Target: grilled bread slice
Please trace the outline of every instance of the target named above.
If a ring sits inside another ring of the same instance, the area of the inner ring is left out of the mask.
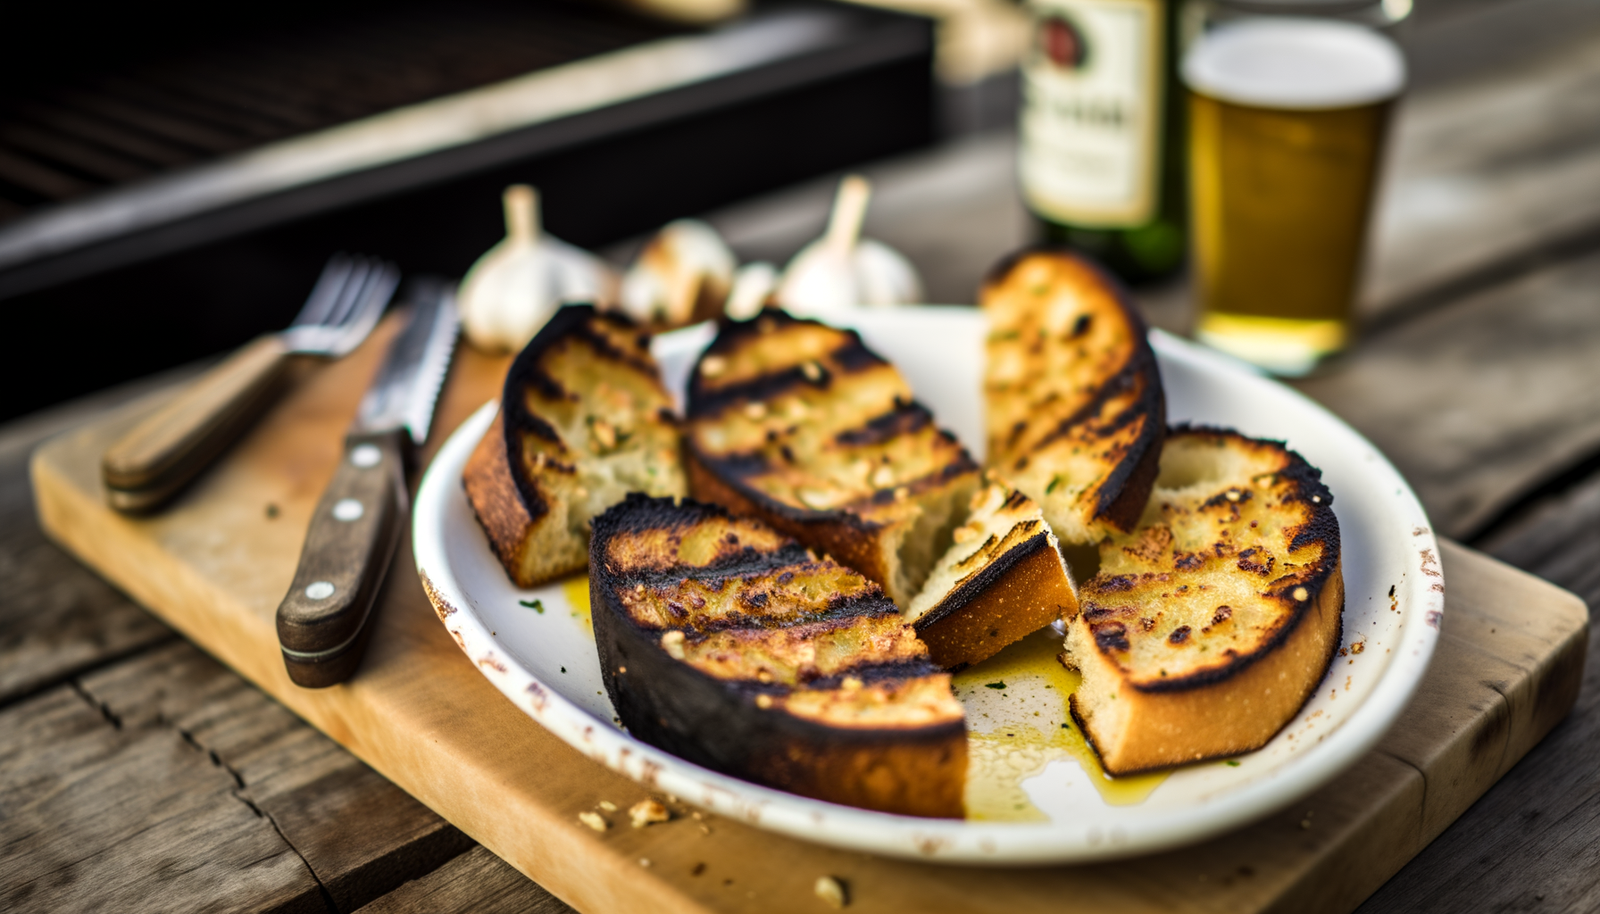
[[[598,313],[590,305],[569,305],[560,309],[515,359],[505,381],[499,415],[466,464],[463,481],[471,506],[509,576],[519,587],[529,587],[582,570],[587,563],[590,520],[631,491],[682,496],[688,488],[681,465],[679,429],[645,336],[624,317]]]
[[[938,428],[895,368],[866,347],[856,333],[769,309],[747,322],[727,322],[698,362],[689,384],[686,460],[693,496],[759,518],[810,547],[830,555],[879,583],[893,600],[906,606],[948,544],[979,481],[979,468],[952,435]]]
[[[1141,318],[1114,282],[1083,259],[1063,251],[1029,250],[1004,261],[993,271],[980,292],[980,304],[990,320],[985,381],[989,465],[1039,503],[1055,535],[1068,545],[1093,545],[1110,532],[1130,530],[1142,513],[1155,478],[1165,426],[1165,402],[1159,371]]]
[[[1082,672],[1082,684],[1071,699],[1071,712],[1098,752],[1107,772],[1118,775],[1242,753],[1261,747],[1293,717],[1323,677],[1340,640],[1344,592],[1340,566],[1339,528],[1319,472],[1279,443],[1246,438],[1232,431],[1179,427],[1168,433],[1154,493],[1137,529],[1102,543],[1100,574],[1080,588],[1081,615],[1069,626],[1064,661]]]
[[[755,519],[732,517],[719,507],[634,494],[596,519],[591,547],[591,606],[604,682],[624,726],[644,741],[705,767],[788,791],[836,803],[917,816],[960,817],[967,759],[963,709],[951,692],[950,677],[929,662],[927,650],[876,584],[828,559],[819,560],[804,547]]]
[[[923,589],[904,611],[920,638],[928,644],[932,659],[946,669],[956,670],[986,659],[1008,645],[1057,620],[1073,618],[1079,610],[1074,587],[1060,554],[1058,543],[1033,499],[993,477],[972,497],[967,522],[955,530],[951,547],[938,561]]]

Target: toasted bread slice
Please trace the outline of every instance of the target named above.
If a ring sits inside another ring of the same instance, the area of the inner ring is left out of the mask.
[[[504,386],[499,416],[467,462],[463,480],[470,504],[509,576],[519,587],[529,587],[582,570],[587,562],[590,519],[634,490],[661,496],[685,495],[687,485],[680,461],[680,435],[670,400],[648,348],[648,339],[624,317],[598,313],[589,305],[571,305],[561,308],[511,364]]]
[[[1165,426],[1165,401],[1159,372],[1142,319],[1117,285],[1085,260],[1063,251],[1029,250],[1000,263],[983,286],[979,300],[990,321],[985,380],[989,465],[1039,503],[1055,535],[1070,545],[1092,545],[1111,532],[1129,530],[1140,517],[1154,482]]]
[[[1154,493],[1136,530],[1109,538],[1100,548],[1100,574],[1080,588],[1081,615],[1069,625],[1064,661],[1082,672],[1082,685],[1071,698],[1071,710],[1108,771],[1117,775],[1242,753],[1261,747],[1294,716],[1323,677],[1340,640],[1344,591],[1341,573],[1339,527],[1319,471],[1278,442],[1249,439],[1231,431],[1179,427],[1168,433]]]
[[[686,460],[694,496],[758,518],[877,581],[898,604],[907,605],[948,543],[980,478],[978,467],[952,435],[938,428],[897,370],[866,347],[856,333],[768,309],[749,322],[726,322],[698,363],[689,384]]]
[[[638,738],[692,762],[748,780],[827,801],[909,815],[960,818],[967,759],[963,709],[950,690],[950,677],[929,662],[927,650],[875,583],[828,559],[817,560],[806,548],[755,519],[732,517],[716,506],[632,495],[595,520],[591,552],[591,598],[595,635],[606,686],[623,724]]]
[[[985,660],[1010,644],[1059,619],[1071,619],[1079,610],[1073,584],[1059,552],[1058,541],[1042,518],[1038,505],[1020,491],[992,478],[972,497],[967,522],[955,530],[951,548],[939,559],[922,591],[911,601],[904,614],[929,648],[934,662],[952,671]]]

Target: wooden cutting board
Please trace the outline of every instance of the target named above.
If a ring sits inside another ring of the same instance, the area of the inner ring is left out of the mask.
[[[600,834],[579,823],[578,814],[611,803],[623,811],[648,793],[566,746],[518,711],[481,677],[436,619],[418,583],[406,542],[386,585],[365,664],[348,685],[310,692],[290,684],[278,654],[273,614],[291,579],[311,511],[339,456],[341,436],[395,326],[391,320],[354,355],[331,365],[304,366],[292,391],[262,423],[167,513],[147,520],[122,517],[106,507],[98,479],[99,454],[155,401],[138,404],[53,440],[36,451],[31,471],[43,527],[53,538],[162,618],[553,893],[583,912],[822,911],[813,884],[827,874],[847,884],[851,910],[1191,912],[1350,911],[1438,834],[1530,749],[1572,706],[1580,685],[1587,638],[1587,610],[1578,597],[1451,542],[1442,545],[1449,591],[1440,647],[1418,696],[1379,748],[1316,794],[1248,828],[1196,846],[1120,863],[1017,869],[967,868],[885,859],[813,845],[677,806],[674,821],[635,831],[622,812],[606,814],[613,827]],[[508,361],[461,350],[444,393],[428,454],[467,414],[494,396]]]

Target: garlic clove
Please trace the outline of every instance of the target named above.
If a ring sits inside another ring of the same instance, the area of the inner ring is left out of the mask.
[[[916,270],[902,255],[877,240],[860,238],[860,231],[871,189],[865,179],[851,174],[840,182],[827,233],[801,250],[787,266],[775,296],[780,304],[794,313],[827,318],[861,305],[887,305],[913,303],[922,298],[922,285]]]
[[[763,261],[757,261],[742,266],[734,276],[731,290],[727,297],[725,312],[729,317],[738,320],[747,320],[756,316],[768,303],[779,284],[780,275],[773,264]]]
[[[550,235],[544,235],[543,244],[558,264],[558,288],[561,302],[590,302],[602,305],[617,301],[620,283],[614,269],[602,259],[593,254]]]
[[[620,297],[620,309],[640,323],[662,327],[675,327],[714,317],[720,312],[731,288],[737,260],[715,229],[700,220],[682,219],[668,224],[652,238],[623,279]]]
[[[919,274],[906,257],[886,244],[873,239],[861,239],[856,246],[853,264],[853,270],[857,283],[859,304],[871,306],[921,303],[926,298]]]
[[[604,263],[594,256],[541,231],[536,190],[523,184],[506,188],[503,199],[508,236],[479,258],[463,279],[457,294],[464,334],[473,346],[488,352],[514,352],[522,349],[565,301],[604,301],[616,284]]]

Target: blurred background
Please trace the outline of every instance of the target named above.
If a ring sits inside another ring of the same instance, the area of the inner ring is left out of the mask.
[[[89,2],[11,5],[0,16],[13,45],[0,61],[0,313],[8,346],[2,419],[227,350],[290,320],[330,252],[345,249],[392,258],[405,270],[459,275],[504,234],[499,191],[514,181],[538,186],[547,230],[623,266],[650,232],[674,217],[700,215],[721,231],[741,260],[784,262],[822,229],[840,172],[863,170],[876,188],[864,231],[903,251],[920,269],[932,302],[970,302],[987,267],[1037,233],[1016,191],[1017,64],[1030,39],[1026,12],[1011,0],[879,0],[856,4],[825,2],[476,0],[382,3],[289,1],[210,7]],[[1377,326],[1426,309],[1451,284],[1590,241],[1598,199],[1574,199],[1573,186],[1593,187],[1600,156],[1600,5],[1578,0],[1421,0],[1396,35],[1406,49],[1413,79],[1389,158],[1373,248],[1358,314]],[[1183,332],[1188,318],[1187,286],[1181,277],[1137,290],[1153,323]]]

